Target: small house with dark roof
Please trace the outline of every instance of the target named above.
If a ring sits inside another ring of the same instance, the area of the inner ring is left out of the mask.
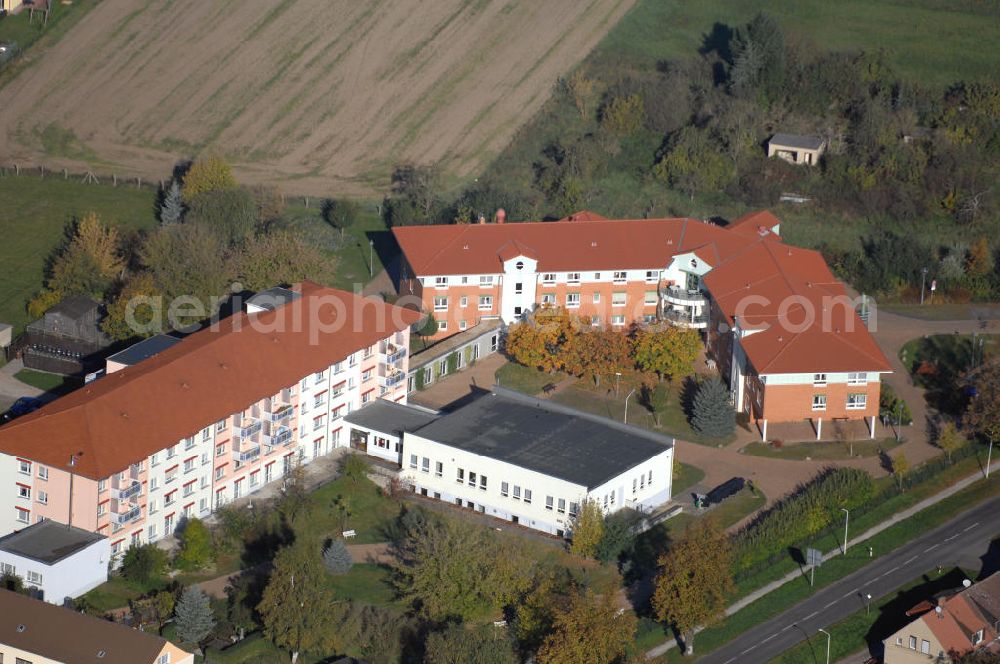
[[[493,391],[403,434],[401,480],[418,494],[464,507],[505,521],[560,536],[570,535],[573,521],[585,499],[594,501],[607,515],[627,507],[648,513],[669,500],[671,495],[674,439],[504,388],[494,387]]]
[[[104,316],[102,305],[90,298],[82,295],[70,295],[46,311],[42,317],[29,324],[26,329],[26,338],[22,358],[26,367],[60,374],[77,375],[103,368],[105,352],[113,342],[99,327]]]
[[[817,164],[821,155],[825,152],[827,145],[825,140],[818,136],[777,133],[768,142],[768,157],[777,157],[794,164],[811,166]]]
[[[353,411],[344,417],[344,422],[350,425],[350,447],[371,456],[395,463],[401,463],[403,439],[404,433],[415,431],[439,418],[441,413],[415,405],[406,405],[383,399],[378,399],[367,407]]]
[[[8,590],[0,590],[0,662],[29,662],[33,664],[73,664],[87,662],[106,664],[193,664],[194,656],[160,636],[144,632],[66,608],[55,606]]]
[[[45,520],[0,538],[0,572],[18,576],[36,597],[55,604],[61,604],[67,599],[75,598],[107,581],[110,547],[107,537],[82,529],[65,525],[51,520]]]

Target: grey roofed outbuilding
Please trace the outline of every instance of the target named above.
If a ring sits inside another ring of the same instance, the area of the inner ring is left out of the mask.
[[[45,520],[8,535],[0,539],[0,550],[38,561],[50,565],[54,564],[95,543],[106,538],[101,535],[75,527],[71,527],[49,520]]]
[[[769,143],[778,146],[789,147],[798,149],[817,150],[826,142],[821,137],[810,135],[802,135],[782,133],[777,133],[770,139]]]
[[[441,416],[438,412],[409,405],[400,404],[382,399],[378,399],[365,407],[351,412],[343,418],[346,422],[373,430],[400,436],[405,432],[413,432],[436,420]]]
[[[157,334],[133,345],[107,358],[107,361],[131,366],[154,356],[180,342],[182,339],[165,334]]]
[[[674,439],[645,430],[495,386],[493,392],[442,416],[414,433],[420,437],[593,489],[674,446]]]

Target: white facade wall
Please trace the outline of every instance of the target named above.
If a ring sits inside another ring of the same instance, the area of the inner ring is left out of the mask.
[[[110,556],[109,540],[104,538],[51,565],[6,551],[0,550],[0,572],[9,569],[5,566],[13,566],[12,572],[23,579],[26,587],[39,589],[42,593],[42,598],[49,603],[62,604],[66,598],[75,598],[106,582],[108,577],[108,567]]]
[[[16,482],[24,482],[18,471],[18,462],[16,457],[0,452],[0,485],[7,494],[0,502],[3,508],[0,512],[0,535],[5,535],[30,524],[18,520],[18,507],[25,508],[30,508],[30,501],[20,499],[16,492]]]
[[[516,322],[522,314],[531,310],[536,302],[535,295],[535,290],[537,282],[537,260],[523,256],[518,256],[508,260],[503,263],[504,276],[501,284],[501,319],[506,323]]]
[[[761,376],[762,381],[769,385],[804,385],[845,384],[861,386],[880,382],[880,372],[861,372],[853,374],[846,372],[832,373],[816,374],[811,373],[803,374],[788,373],[784,374],[766,374]]]
[[[406,432],[404,436],[401,478],[420,494],[559,536],[569,535],[576,509],[588,497],[597,501],[603,508],[603,496],[615,490],[616,500],[604,509],[608,514],[627,506],[652,508],[667,501],[670,493],[673,452],[670,448],[589,492],[587,487],[495,459],[479,455]],[[634,504],[627,503],[625,499],[632,500],[631,481],[642,473],[645,477],[652,470],[654,483],[636,495]]]

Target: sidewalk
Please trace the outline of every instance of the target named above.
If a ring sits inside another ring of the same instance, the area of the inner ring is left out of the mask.
[[[848,541],[848,549],[861,543],[901,521],[951,496],[983,478],[983,474],[978,472],[963,479],[944,490],[894,515],[890,518]],[[763,596],[802,576],[802,570],[795,570],[781,578],[747,595],[726,608],[724,616],[731,616]],[[664,643],[646,652],[647,660],[659,656],[676,646],[675,639],[670,639]],[[823,558],[824,562],[844,552],[838,548],[824,554]],[[1000,472],[1000,461],[996,461],[990,467],[990,473]],[[695,629],[695,633],[701,632],[702,628]]]

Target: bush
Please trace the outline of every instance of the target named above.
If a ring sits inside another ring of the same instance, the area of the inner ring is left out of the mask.
[[[198,519],[190,519],[186,521],[180,536],[181,547],[174,562],[180,570],[192,570],[206,567],[214,561],[215,551],[212,540],[211,534],[203,522]]]
[[[122,561],[121,572],[122,577],[136,584],[146,585],[161,578],[168,564],[168,556],[166,552],[152,544],[146,544],[141,546],[135,546],[128,549]]]
[[[800,544],[823,530],[835,519],[840,517],[840,508],[851,509],[870,501],[874,493],[874,484],[869,474],[864,470],[852,468],[837,468],[825,471],[759,516],[735,536],[734,541],[736,566],[738,570],[744,570],[769,559],[774,554],[785,551],[790,546]]]
[[[880,403],[879,408],[880,416],[886,421],[895,423],[898,416],[902,425],[908,425],[912,424],[913,420],[912,414],[907,404],[899,397],[891,386],[883,381],[880,386]]]
[[[370,469],[370,463],[363,455],[357,454],[348,454],[340,461],[339,468],[342,475],[348,478],[355,484],[367,479],[367,475]]]

